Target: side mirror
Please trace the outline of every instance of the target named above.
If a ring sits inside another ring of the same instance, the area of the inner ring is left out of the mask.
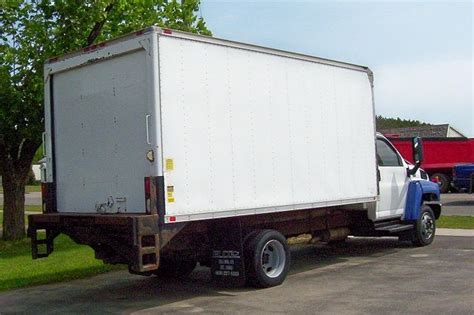
[[[407,170],[408,176],[410,176],[416,174],[423,160],[423,146],[421,137],[413,137],[412,142],[413,160],[415,164],[413,168]]]
[[[414,137],[412,140],[413,160],[415,164],[421,164],[423,161],[423,146],[421,137]]]

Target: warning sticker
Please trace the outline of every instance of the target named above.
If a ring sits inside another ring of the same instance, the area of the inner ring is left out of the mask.
[[[171,203],[175,201],[174,197],[173,193],[174,195],[174,186],[167,186],[167,197],[168,203]]]
[[[165,164],[166,171],[172,171],[174,168],[174,164],[173,159],[166,159]]]

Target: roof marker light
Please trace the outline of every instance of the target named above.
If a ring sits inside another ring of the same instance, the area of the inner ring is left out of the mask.
[[[168,29],[164,29],[163,32],[164,34],[168,34],[171,35],[172,34],[172,30]]]

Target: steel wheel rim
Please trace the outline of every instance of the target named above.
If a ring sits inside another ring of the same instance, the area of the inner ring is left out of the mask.
[[[421,220],[421,232],[423,236],[426,240],[430,239],[432,237],[434,233],[434,221],[432,217],[427,213],[424,213]]]
[[[279,241],[275,240],[269,240],[264,246],[261,255],[261,263],[262,269],[265,275],[271,278],[275,278],[282,274],[286,263],[286,254],[284,246]]]

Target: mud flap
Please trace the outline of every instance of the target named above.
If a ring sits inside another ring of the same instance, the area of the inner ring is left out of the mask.
[[[211,268],[212,279],[215,285],[227,287],[237,287],[242,286],[246,283],[245,272],[243,242],[241,223],[239,219],[224,219],[217,222],[213,222],[209,237],[212,241]]]

